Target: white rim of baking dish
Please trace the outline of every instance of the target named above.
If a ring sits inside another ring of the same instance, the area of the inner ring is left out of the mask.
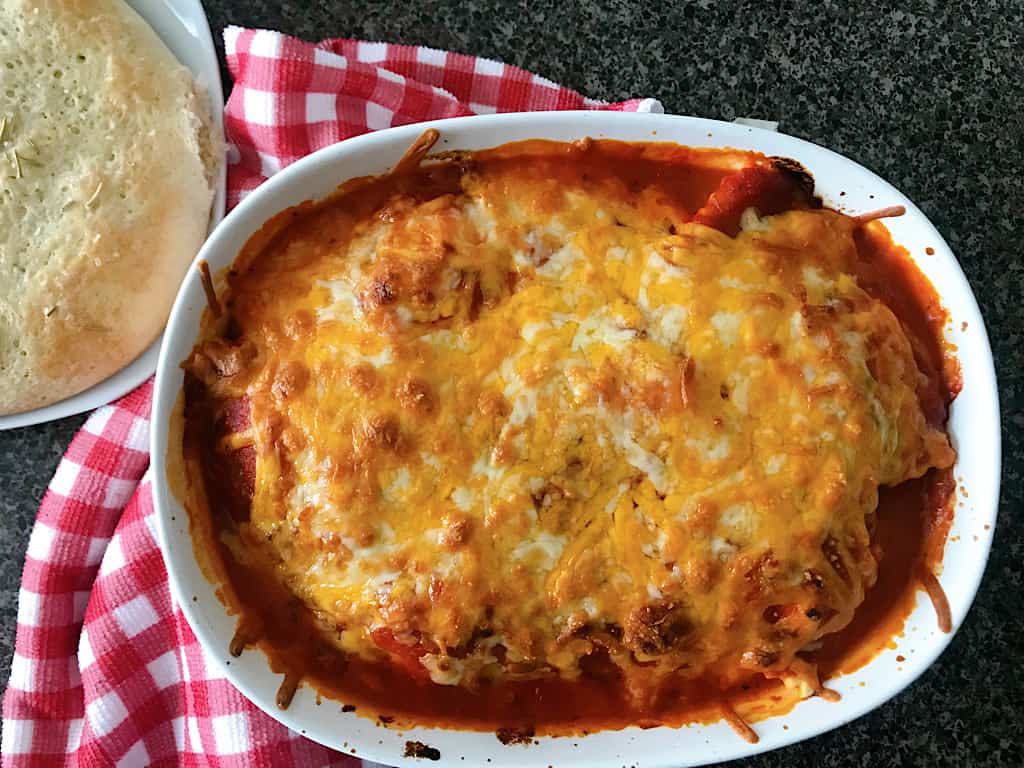
[[[218,131],[223,135],[223,110],[224,100],[218,59],[209,24],[200,0],[126,0],[128,4],[147,22],[180,62],[190,69],[199,84],[205,89],[210,102],[212,120]],[[104,380],[83,391],[52,404],[20,413],[0,416],[0,431],[45,423],[92,410],[123,396],[145,382],[156,370],[162,338],[161,334],[139,356]],[[222,161],[218,174],[208,230],[208,235],[224,217],[226,201],[226,163]]]
[[[231,659],[227,649],[235,624],[196,565],[186,514],[169,490],[166,471],[168,427],[182,384],[181,363],[193,346],[205,301],[196,268],[186,277],[172,311],[157,371],[151,439],[157,528],[172,587],[211,664],[257,706],[293,730],[330,747],[394,766],[423,765],[423,760],[403,756],[407,739],[437,747],[445,763],[517,767],[527,763],[564,766],[697,766],[751,755],[797,742],[836,728],[879,706],[911,684],[939,656],[963,622],[982,578],[995,526],[1000,476],[1000,442],[998,397],[991,351],[977,303],[951,250],[920,210],[894,187],[856,163],[818,145],[763,129],[697,118],[654,114],[551,112],[456,118],[388,129],[346,140],[296,162],[255,190],[230,213],[199,254],[216,272],[229,264],[247,239],[273,214],[304,200],[322,198],[350,177],[387,172],[424,128],[434,127],[442,134],[437,149],[476,149],[528,138],[568,140],[585,136],[640,141],[669,141],[692,146],[731,147],[796,158],[810,171],[826,204],[852,213],[894,205],[906,206],[907,215],[886,222],[896,242],[905,245],[951,314],[945,337],[958,348],[964,389],[951,408],[949,428],[959,458],[955,470],[959,498],[939,580],[949,598],[954,633],[940,633],[930,601],[921,592],[900,636],[861,670],[828,681],[843,697],[837,704],[814,698],[801,702],[791,712],[756,723],[758,744],[746,744],[724,723],[599,732],[579,737],[538,737],[533,745],[502,745],[492,733],[431,728],[391,729],[354,713],[341,713],[341,702],[319,698],[309,686],[301,686],[288,710],[278,710],[274,699],[282,676],[272,673],[262,652],[251,650]]]

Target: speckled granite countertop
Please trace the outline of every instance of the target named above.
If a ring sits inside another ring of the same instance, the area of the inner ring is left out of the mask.
[[[938,227],[960,259],[980,303],[993,343],[999,376],[1004,435],[1003,493],[992,558],[975,605],[949,650],[917,683],[875,712],[831,734],[742,763],[748,767],[788,766],[1024,766],[1024,674],[1024,538],[1011,513],[1024,507],[1024,262],[1019,243],[1024,230],[1020,202],[1024,169],[1024,6],[1014,0],[967,2],[903,2],[900,10],[885,11],[873,2],[628,2],[458,0],[266,2],[262,0],[205,0],[215,35],[228,23],[279,29],[311,40],[331,35],[424,44],[498,59],[524,67],[593,96],[615,100],[633,96],[659,97],[669,112],[727,119],[742,116],[779,119],[783,131],[830,147],[876,171],[910,196]],[[64,448],[84,417],[76,417],[43,426],[0,433],[0,684],[6,684],[14,639],[17,592],[28,534],[38,502]]]

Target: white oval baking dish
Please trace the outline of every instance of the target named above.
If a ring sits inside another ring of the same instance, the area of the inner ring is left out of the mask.
[[[437,129],[442,137],[436,149],[479,149],[533,137],[567,141],[586,136],[634,141],[668,141],[696,147],[733,147],[793,158],[808,168],[826,205],[854,213],[903,204],[907,215],[885,221],[896,242],[904,245],[934,286],[951,316],[946,338],[956,346],[963,377],[963,390],[951,408],[949,427],[959,458],[954,472],[960,488],[956,514],[939,579],[949,599],[954,630],[963,622],[982,577],[994,529],[1000,472],[1000,433],[996,383],[989,343],[975,298],[952,252],[926,217],[898,190],[858,164],[815,144],[761,129],[689,117],[601,112],[505,114],[453,119],[388,129],[341,142],[294,163],[253,192],[218,227],[199,254],[215,272],[229,265],[250,236],[273,214],[306,200],[325,197],[348,178],[385,173],[428,125]],[[916,679],[940,654],[953,636],[939,632],[931,603],[921,592],[902,638],[856,673],[828,681],[843,697],[834,704],[815,698],[802,702],[792,712],[756,724],[758,744],[744,743],[725,723],[600,732],[577,738],[540,737],[534,745],[504,745],[491,733],[434,729],[391,730],[327,701],[317,706],[315,691],[302,686],[288,710],[280,710],[274,701],[282,677],[271,672],[262,653],[249,650],[222,670],[234,685],[260,708],[289,727],[331,747],[393,766],[424,765],[422,760],[402,756],[408,739],[438,748],[445,764],[504,766],[697,766],[741,757],[783,746],[840,726],[882,704]],[[169,424],[182,383],[181,363],[194,345],[205,300],[197,270],[193,269],[180,289],[167,329],[158,366],[152,427],[153,486],[160,539],[172,584],[189,622],[212,661],[224,666],[235,624],[196,565],[185,512],[169,489],[166,471]]]

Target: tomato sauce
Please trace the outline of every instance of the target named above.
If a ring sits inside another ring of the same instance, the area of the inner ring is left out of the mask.
[[[220,423],[215,422],[201,386],[186,376],[184,450],[186,462],[201,468],[203,488],[190,492],[188,501],[197,555],[209,574],[223,580],[221,599],[241,618],[232,653],[254,644],[267,653],[272,668],[286,677],[278,704],[285,707],[297,681],[304,680],[321,694],[380,721],[533,733],[569,734],[636,725],[649,726],[737,718],[746,702],[747,720],[784,711],[796,701],[783,695],[782,686],[755,673],[726,689],[715,679],[671,680],[648,710],[637,711],[624,693],[621,679],[612,664],[598,654],[587,658],[586,673],[577,681],[554,679],[504,682],[475,690],[432,684],[417,664],[374,662],[343,656],[323,638],[323,630],[303,604],[272,577],[232,559],[215,533],[246,517],[254,469],[252,449],[242,449],[226,459],[213,449],[220,436],[247,426],[247,403],[233,403]],[[822,679],[857,669],[892,642],[941,556],[952,517],[953,471],[931,471],[922,478],[880,490],[874,544],[882,554],[877,581],[845,630],[826,637],[820,649],[802,656],[818,666]],[[790,162],[780,171],[788,181],[771,172],[771,166],[737,179],[736,171],[747,153],[718,153],[726,162],[709,165],[707,152],[669,145],[585,141],[559,150],[575,154],[582,179],[602,183],[614,179],[632,193],[652,192],[672,204],[684,221],[695,219],[734,234],[742,208],[755,203],[762,212],[821,206],[807,191],[807,180]],[[957,364],[941,338],[948,317],[931,285],[879,223],[872,222],[857,229],[857,280],[868,293],[886,303],[903,323],[926,381],[919,393],[928,421],[941,426],[960,387]],[[459,162],[477,162],[451,153],[447,162],[431,172],[428,194],[435,195],[458,189]],[[235,266],[241,270],[297,214],[281,215],[248,245]],[[549,174],[566,165],[543,159],[553,146],[545,142],[527,142],[511,154],[535,149],[534,166]],[[377,204],[384,187],[372,180],[360,180],[364,208]],[[517,162],[499,149],[482,155],[491,163]],[[384,650],[395,644],[383,635],[375,640]],[[768,712],[754,708],[753,702],[768,702]]]

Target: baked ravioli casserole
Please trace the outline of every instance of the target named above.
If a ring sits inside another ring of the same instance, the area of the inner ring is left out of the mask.
[[[831,694],[819,675],[837,670],[843,631],[872,597],[876,624],[919,586],[929,587],[941,616],[943,601],[932,573],[948,526],[952,452],[944,426],[956,379],[941,345],[942,312],[929,285],[872,215],[853,217],[822,207],[805,172],[791,161],[746,152],[584,140],[571,144],[531,141],[484,151],[423,157],[434,137],[427,135],[390,175],[347,182],[333,197],[283,212],[254,236],[216,289],[209,279],[205,331],[185,365],[185,454],[196,540],[240,622],[233,653],[258,643],[286,678],[281,705],[302,678],[368,712],[402,716],[410,722],[559,731],[725,717],[750,739],[751,700]],[[872,595],[891,547],[902,553],[887,596]],[[895,488],[886,528],[880,498]]]

